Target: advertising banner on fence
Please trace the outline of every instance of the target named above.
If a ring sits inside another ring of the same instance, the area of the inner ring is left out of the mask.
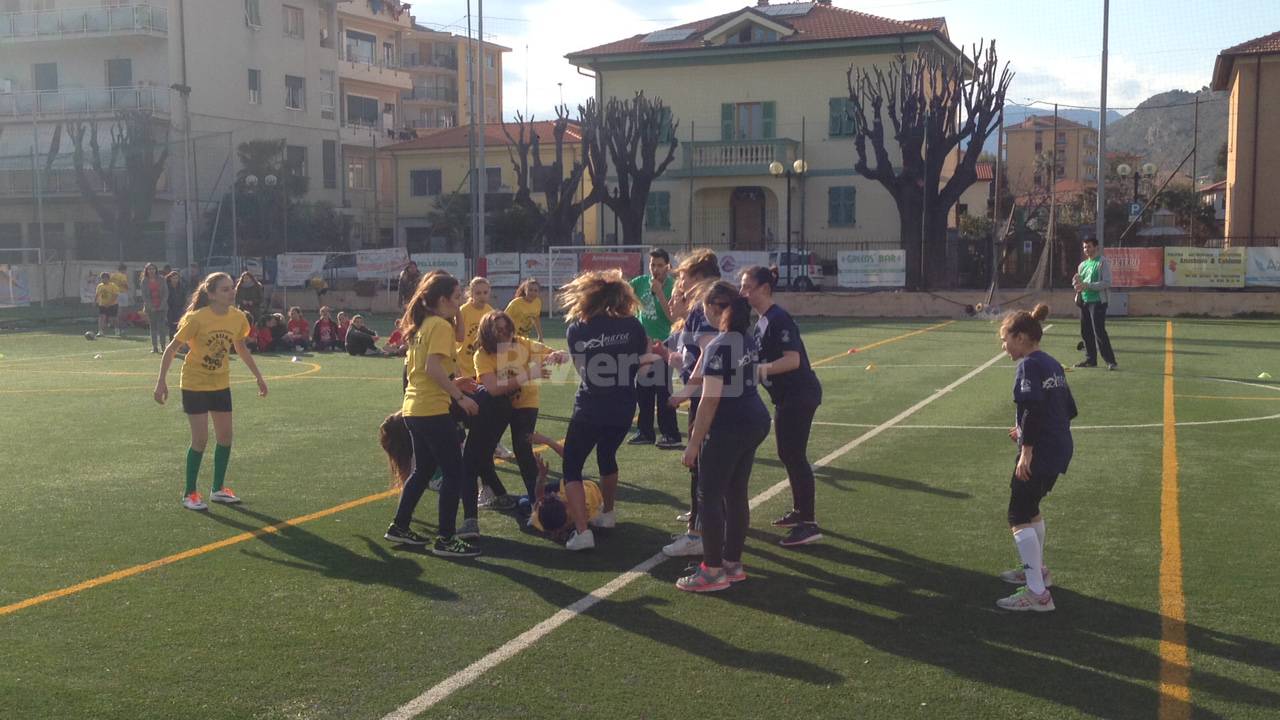
[[[536,277],[542,284],[546,283],[549,275],[553,284],[558,286],[569,282],[578,272],[578,256],[573,253],[557,253],[553,255],[545,253],[522,253],[520,257],[522,279],[529,277]]]
[[[304,286],[311,277],[322,274],[327,257],[327,253],[292,253],[277,255],[277,269],[276,284],[285,287],[297,287]]]
[[[357,278],[363,280],[377,280],[390,278],[399,274],[408,261],[408,253],[403,247],[388,248],[357,251],[356,259]]]
[[[1247,265],[1245,282],[1247,286],[1268,286],[1273,287],[1280,286],[1280,248],[1274,247],[1248,247],[1247,252]]]
[[[1171,287],[1243,288],[1245,283],[1245,263],[1246,255],[1243,248],[1222,249],[1185,247],[1166,247],[1164,253],[1164,285]]]
[[[27,269],[8,265],[0,265],[0,306],[25,306],[30,304],[30,290]]]
[[[465,285],[468,279],[466,265],[466,259],[463,253],[415,253],[410,257],[419,267],[422,274],[426,274],[434,270],[443,270],[459,280]]]
[[[580,265],[582,271],[620,269],[624,277],[628,279],[638,276],[644,272],[644,254],[637,252],[585,252],[581,254]]]
[[[757,265],[767,267],[769,263],[769,253],[764,251],[749,251],[728,250],[724,251],[717,251],[717,255],[721,269],[722,277],[736,284],[742,271],[749,267]]]
[[[1111,268],[1114,287],[1161,287],[1164,279],[1163,270],[1164,248],[1104,248],[1104,255]]]
[[[485,275],[494,287],[513,287],[518,285],[521,278],[520,253],[492,253],[485,256]]]
[[[906,280],[906,265],[905,250],[849,250],[837,252],[838,286],[847,288],[904,287]]]

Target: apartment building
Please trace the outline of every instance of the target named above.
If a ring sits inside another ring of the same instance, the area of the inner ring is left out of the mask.
[[[1280,235],[1280,204],[1274,201],[1280,191],[1280,130],[1274,120],[1280,108],[1280,31],[1220,51],[1213,70],[1212,90],[1230,92],[1225,199],[1225,234],[1230,246],[1271,245]]]
[[[405,126],[414,129],[440,129],[470,124],[472,115],[469,100],[471,67],[469,61],[467,37],[415,25],[407,40],[401,60],[413,77],[413,88],[401,95]],[[511,49],[486,41],[483,45],[483,55],[477,54],[477,58],[483,58],[484,101],[486,122],[500,122],[503,103],[502,87],[503,55]],[[477,81],[481,72],[476,68]]]
[[[1010,191],[1016,196],[1047,193],[1055,178],[1051,163],[1056,156],[1056,181],[1075,188],[1096,185],[1098,133],[1095,128],[1061,118],[1055,119],[1051,116],[1029,116],[1020,123],[1005,128],[1005,171]]]

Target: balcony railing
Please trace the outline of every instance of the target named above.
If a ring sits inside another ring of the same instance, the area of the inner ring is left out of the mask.
[[[93,113],[106,113],[123,110],[145,110],[158,113],[167,113],[169,109],[169,89],[151,86],[63,89],[57,90],[0,94],[0,120],[7,118],[29,118],[33,116],[54,116]]]
[[[789,139],[760,139],[752,140],[701,142],[687,142],[680,145],[684,150],[684,162],[678,173],[685,176],[691,173],[741,175],[767,174],[769,164],[776,160],[788,165],[796,158],[797,142]]]
[[[340,54],[340,60],[373,68],[400,70],[401,64],[398,59],[368,53],[361,50],[360,45],[348,44]]]
[[[78,36],[147,33],[167,34],[167,9],[144,4],[109,7],[89,7],[54,10],[7,13],[0,14],[0,41],[19,39],[55,39],[65,36]]]
[[[452,116],[447,116],[434,119],[434,121],[420,118],[411,120],[407,123],[410,128],[417,129],[436,129],[451,128],[457,125],[456,118]]]
[[[56,168],[39,172],[41,193],[44,196],[80,194],[76,170],[72,168]],[[0,197],[31,197],[35,195],[36,183],[36,174],[30,169],[0,169]],[[98,193],[108,193],[113,192],[109,182],[99,177],[95,172],[87,171],[86,178],[92,190]],[[162,195],[167,194],[169,190],[167,176],[162,174],[157,182],[156,193]]]
[[[430,101],[456,103],[457,101],[458,93],[456,88],[430,88],[420,87],[402,93],[401,98],[404,101]]]
[[[410,69],[421,68],[427,68],[457,70],[458,66],[456,56],[435,56],[419,55],[415,53],[406,53],[403,58],[403,66]]]

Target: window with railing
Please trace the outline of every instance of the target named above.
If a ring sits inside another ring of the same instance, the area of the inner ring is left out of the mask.
[[[747,140],[773,138],[775,134],[776,120],[776,102],[751,102],[749,103],[724,103],[721,110],[722,140]]]
[[[333,71],[320,70],[320,86],[319,99],[321,118],[331,120],[336,117],[336,76]]]
[[[261,72],[259,69],[249,68],[247,72],[248,74],[247,78],[248,100],[250,104],[256,105],[261,104]]]
[[[286,5],[282,6],[283,22],[283,34],[287,37],[299,39],[304,39],[304,14],[301,8]]]
[[[379,101],[375,98],[346,94],[346,117],[345,121],[348,126],[365,127],[376,127],[378,123]]]
[[[368,158],[356,157],[352,157],[347,160],[346,166],[347,176],[347,188],[354,190],[366,190],[371,189],[371,185],[370,162]]]
[[[285,77],[286,99],[286,108],[296,110],[305,110],[305,79],[300,77],[287,75]]]
[[[345,59],[371,65],[375,63],[377,41],[376,36],[351,30],[346,30]]]

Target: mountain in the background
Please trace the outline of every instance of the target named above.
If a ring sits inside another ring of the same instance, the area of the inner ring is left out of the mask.
[[[1053,117],[1053,107],[1048,108],[1006,105],[1004,113],[1005,126],[1010,127],[1021,123],[1028,117],[1032,116]],[[1063,108],[1059,110],[1059,117],[1084,125],[1094,127],[1098,126],[1099,114],[1096,110],[1074,109]],[[996,150],[998,132],[993,132],[984,145],[984,151],[994,154]],[[1108,114],[1108,128],[1124,117],[1112,109]]]
[[[1109,151],[1132,153],[1143,157],[1145,162],[1152,162],[1163,172],[1173,172],[1191,151],[1196,139],[1196,96],[1200,98],[1199,111],[1198,148],[1195,160],[1196,173],[1201,176],[1221,177],[1221,171],[1216,169],[1218,151],[1227,139],[1228,121],[1228,93],[1214,92],[1205,88],[1196,93],[1177,90],[1154,95],[1113,125],[1109,123],[1107,145]],[[1192,164],[1188,159],[1180,174],[1191,176]]]

